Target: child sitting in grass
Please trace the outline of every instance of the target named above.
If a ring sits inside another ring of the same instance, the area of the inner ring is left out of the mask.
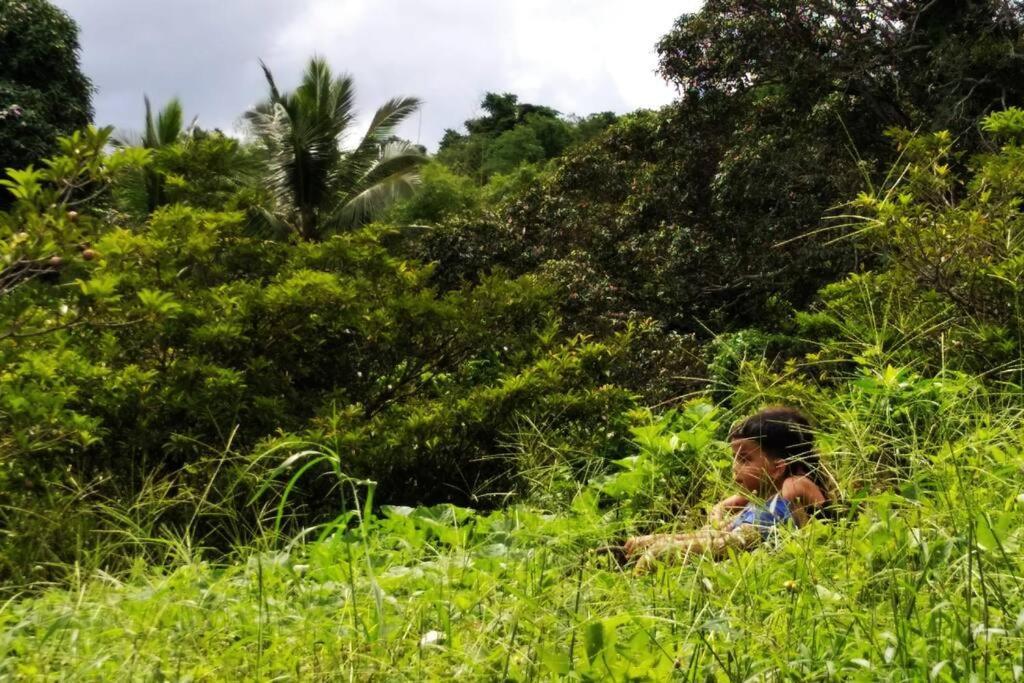
[[[696,554],[708,554],[716,558],[724,557],[730,549],[751,549],[769,535],[776,526],[792,522],[801,527],[812,514],[825,508],[829,501],[827,494],[828,488],[813,441],[813,436],[807,419],[797,410],[785,407],[766,408],[740,422],[731,430],[728,438],[733,454],[733,479],[743,492],[718,502],[711,511],[711,526],[686,534],[655,534],[631,538],[623,545],[627,559],[635,561],[638,571],[645,571],[655,562],[689,557]]]

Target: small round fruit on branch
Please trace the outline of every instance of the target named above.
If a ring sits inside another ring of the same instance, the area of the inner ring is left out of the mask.
[[[61,256],[55,255],[48,260],[48,265],[52,268],[56,269],[62,267],[64,260]]]
[[[99,256],[98,252],[90,248],[85,248],[81,254],[83,259],[87,261],[91,261],[95,259]]]

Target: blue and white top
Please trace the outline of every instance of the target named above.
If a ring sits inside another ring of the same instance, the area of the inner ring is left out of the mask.
[[[749,503],[725,526],[725,530],[731,531],[742,525],[749,524],[755,526],[764,538],[776,527],[791,522],[793,518],[788,502],[779,495],[775,495],[762,505],[754,502]]]

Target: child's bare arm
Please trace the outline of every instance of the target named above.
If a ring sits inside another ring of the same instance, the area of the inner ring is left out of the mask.
[[[675,534],[666,533],[645,535],[629,538],[622,547],[626,557],[632,559],[636,559],[653,548],[667,547],[676,544],[683,544],[688,542],[703,531],[710,531],[710,528],[705,530]]]
[[[688,534],[683,534],[670,536],[666,535],[660,539],[647,545],[639,555],[636,566],[636,571],[641,573],[649,570],[653,564],[660,562],[685,561],[691,557],[699,555],[707,555],[715,559],[722,559],[728,556],[729,550],[751,550],[762,541],[761,533],[752,525],[742,525],[736,529],[729,531],[706,529]]]
[[[796,476],[786,479],[779,494],[789,503],[793,520],[799,528],[808,522],[807,508],[824,504],[825,498],[820,489],[808,477],[800,476]]]
[[[710,521],[713,527],[719,527],[725,523],[730,513],[747,505],[750,501],[742,495],[733,495],[715,504],[710,513]]]
[[[675,541],[684,542],[693,536],[694,532],[679,534],[654,534],[632,537],[625,542],[623,548],[627,557],[635,557],[653,545]],[[731,513],[748,505],[748,499],[740,495],[733,495],[715,504],[710,513],[711,527],[719,527],[723,525]]]

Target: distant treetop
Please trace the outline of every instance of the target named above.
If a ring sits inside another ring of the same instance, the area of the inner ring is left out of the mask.
[[[447,128],[439,144],[438,160],[458,173],[472,177],[482,184],[493,175],[510,173],[523,164],[543,162],[561,155],[571,144],[591,138],[613,123],[617,117],[611,112],[602,112],[582,118],[564,116],[554,108],[542,105],[520,102],[516,94],[487,92],[479,105],[485,114],[464,121],[465,133]]]
[[[0,171],[9,167],[21,168],[55,152],[57,137],[83,127],[91,121],[93,114],[91,102],[92,83],[80,70],[79,57],[78,26],[66,13],[45,0],[4,0],[0,5]]]

